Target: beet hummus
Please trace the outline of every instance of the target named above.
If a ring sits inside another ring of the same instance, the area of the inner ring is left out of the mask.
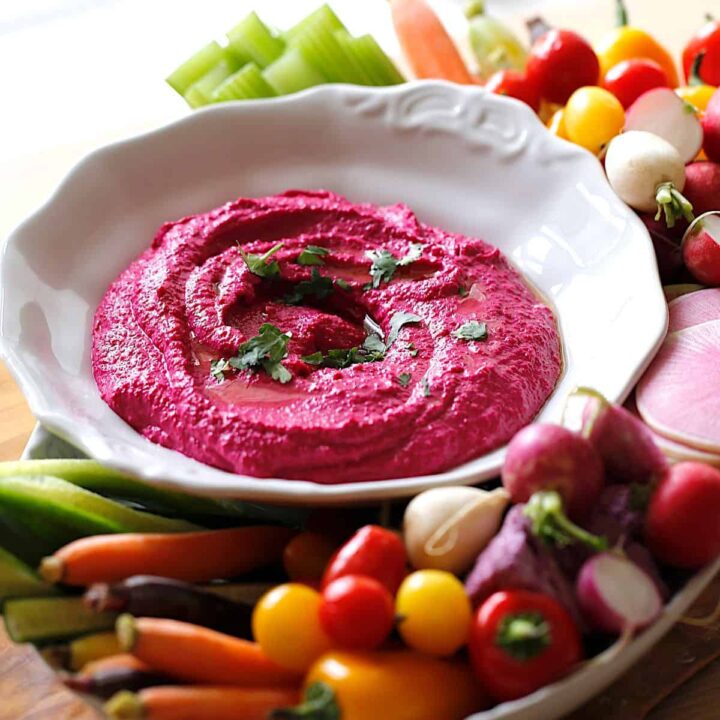
[[[537,414],[556,384],[562,368],[561,344],[554,317],[497,249],[482,241],[422,225],[406,206],[357,205],[329,192],[290,191],[273,197],[237,200],[209,212],[162,225],[150,248],[113,282],[95,314],[92,351],[93,372],[102,397],[119,416],[152,441],[218,468],[248,475],[339,483],[421,475],[445,470],[502,445]]]

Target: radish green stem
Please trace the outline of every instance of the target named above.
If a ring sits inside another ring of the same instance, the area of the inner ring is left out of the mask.
[[[624,0],[616,0],[616,27],[625,27],[629,25],[629,16],[627,8],[625,4]]]
[[[563,509],[562,497],[555,491],[541,491],[533,494],[523,512],[531,521],[531,528],[533,533],[547,542],[562,547],[578,542],[582,542],[596,551],[605,551],[608,547],[607,539],[594,535],[586,531],[568,519]]]
[[[654,219],[659,221],[664,212],[667,227],[671,228],[675,226],[676,221],[683,217],[689,222],[694,221],[693,207],[691,203],[682,195],[672,183],[668,182],[659,185],[656,190],[656,197],[658,208],[657,212]]]

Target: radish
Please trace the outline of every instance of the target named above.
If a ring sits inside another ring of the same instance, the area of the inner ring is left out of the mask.
[[[668,336],[656,357],[637,387],[636,398],[638,410],[644,421],[658,434],[687,446],[720,455],[720,393],[716,392],[720,385],[720,319],[685,328]]]
[[[649,575],[636,564],[622,555],[610,552],[606,552],[594,556],[585,562],[577,578],[576,589],[578,600],[584,616],[589,623],[598,630],[608,633],[619,635],[627,631],[639,631],[653,623],[662,612],[663,602],[655,582]]]
[[[698,155],[703,143],[703,130],[693,107],[683,100],[670,88],[657,88],[648,91],[642,95],[631,105],[626,114],[625,131],[646,131],[663,138],[676,148],[684,163],[690,162]]]
[[[709,102],[702,120],[702,127],[704,134],[703,148],[709,160],[720,163],[720,90],[716,90]]]
[[[581,423],[581,434],[589,440],[602,460],[605,468],[607,481],[625,483],[649,483],[664,473],[667,468],[667,461],[655,444],[648,428],[637,418],[621,406],[609,403],[599,392],[585,388],[578,388],[573,394],[574,398],[580,400],[583,404]],[[567,402],[573,402],[572,396]]]
[[[668,333],[672,333],[707,322],[720,319],[720,288],[709,288],[681,296],[669,303],[669,312],[670,318],[669,322]]]
[[[683,259],[688,270],[697,281],[709,286],[720,286],[720,212],[709,212],[697,218],[687,230],[683,239],[682,248]]]
[[[505,461],[502,471],[502,482],[514,503],[525,503],[536,491],[554,490],[559,493],[569,516],[574,519],[587,515],[599,496],[603,486],[603,464],[589,440],[561,426],[548,424],[534,424],[525,428],[515,435],[508,447]]]
[[[684,195],[693,206],[694,215],[700,215],[712,211],[720,211],[720,163],[708,162],[695,162],[686,166],[686,182],[684,190]]]
[[[702,285],[691,283],[682,283],[678,284],[665,285],[663,289],[666,301],[669,303],[678,298],[695,292],[703,289]]]
[[[605,160],[605,168],[610,184],[623,201],[637,210],[648,212],[657,209],[656,219],[660,218],[664,210],[667,225],[671,228],[680,217],[684,217],[689,221],[693,220],[692,207],[681,194],[685,183],[685,166],[680,154],[670,143],[651,133],[642,131],[628,131],[614,138],[609,144]]]
[[[650,235],[658,266],[661,282],[670,283],[680,278],[685,269],[682,257],[681,244],[682,237],[689,224],[682,218],[673,228],[669,228],[664,220],[656,220],[653,214],[640,214],[640,218],[645,225]]]

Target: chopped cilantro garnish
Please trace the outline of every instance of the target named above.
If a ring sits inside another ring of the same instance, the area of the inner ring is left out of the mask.
[[[409,251],[406,256],[400,259],[396,258],[392,253],[384,249],[369,251],[367,254],[371,261],[370,274],[372,280],[365,288],[378,288],[382,282],[389,283],[399,267],[408,265],[417,260],[421,257],[424,245],[417,243],[412,243]]]
[[[461,325],[452,333],[453,337],[466,341],[477,341],[486,339],[488,335],[486,323],[475,320],[471,320]]]
[[[426,377],[422,379],[421,384],[423,395],[425,397],[429,397],[431,393],[431,389],[428,381]]]
[[[329,254],[329,250],[323,247],[311,245],[309,245],[303,249],[297,259],[298,264],[308,266],[317,266],[324,265],[323,257]]]
[[[238,370],[264,371],[273,379],[283,384],[288,382],[292,379],[292,375],[280,362],[288,356],[288,343],[290,335],[284,333],[272,324],[266,323],[260,327],[258,335],[251,338],[239,346],[237,355],[227,359],[223,358],[212,362],[210,371],[212,375],[219,383],[225,379],[225,372],[231,367]]]
[[[247,254],[240,248],[240,253],[250,272],[259,277],[268,279],[277,277],[280,273],[280,269],[276,259],[268,263],[269,258],[283,247],[283,243],[279,242],[264,254]]]
[[[397,381],[403,388],[407,388],[409,384],[412,377],[410,373],[402,373],[396,377]]]
[[[407,324],[416,323],[421,322],[421,318],[415,314],[403,311],[397,311],[390,320],[390,323],[387,340],[387,348],[391,347],[396,340],[402,327]]]
[[[322,300],[328,296],[333,292],[333,280],[329,277],[321,275],[317,267],[313,267],[311,273],[311,279],[298,282],[292,291],[285,296],[283,300],[286,304],[295,305],[301,303],[306,297],[311,296],[318,300]]]
[[[407,349],[411,357],[415,357],[418,355],[419,351],[414,345],[415,344],[411,342],[407,344]]]
[[[302,356],[302,360],[307,363],[311,365],[321,365],[323,361],[324,357],[322,351],[316,351],[316,352],[306,356]]]
[[[351,289],[351,287],[349,283],[343,279],[342,278],[338,278],[335,280],[335,284],[343,290],[347,291]]]
[[[470,292],[464,285],[460,285],[458,288],[458,293],[462,298],[468,297],[468,296]]]

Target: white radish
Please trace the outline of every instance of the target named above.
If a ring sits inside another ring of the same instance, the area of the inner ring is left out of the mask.
[[[608,633],[620,635],[628,631],[638,631],[644,629],[657,619],[662,610],[663,602],[654,580],[636,564],[624,556],[610,552],[606,552],[591,557],[583,566],[578,576],[576,587],[577,598],[585,618],[595,629]]]
[[[509,494],[502,488],[491,491],[470,487],[441,487],[428,490],[415,497],[406,508],[404,519],[404,538],[410,562],[415,569],[436,569],[461,574],[470,568],[477,557],[499,530],[502,518],[509,501]]]
[[[714,320],[720,320],[720,288],[709,288],[681,296],[669,303],[669,312],[670,318],[669,322],[668,333],[672,333],[690,327]]]
[[[702,125],[696,115],[696,110],[669,88],[655,88],[641,95],[626,112],[625,131],[646,131],[663,138],[676,148],[682,159],[684,164],[691,162],[697,155],[702,147],[703,139]]]
[[[610,184],[623,201],[635,209],[645,212],[657,211],[657,220],[664,211],[667,225],[671,228],[680,217],[686,217],[690,222],[693,218],[691,205],[681,194],[685,184],[685,167],[681,157],[675,148],[665,140],[651,133],[642,131],[630,131],[617,136],[609,144],[605,160],[605,168]]]
[[[657,433],[680,444],[720,456],[720,393],[716,392],[720,385],[720,319],[685,328],[668,336],[656,357],[638,385],[636,396],[638,410],[644,421]]]

